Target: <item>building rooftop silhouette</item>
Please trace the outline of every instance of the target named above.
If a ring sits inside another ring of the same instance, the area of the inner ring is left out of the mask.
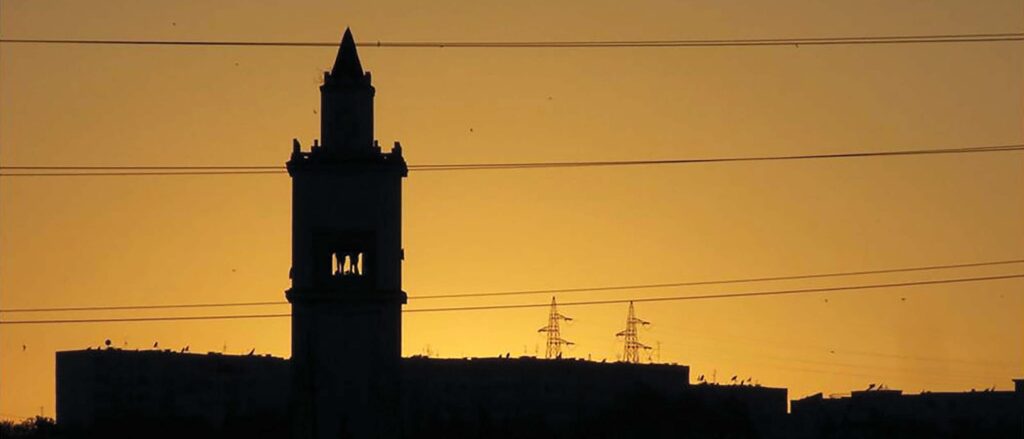
[[[801,438],[841,437],[854,438],[1014,437],[1024,413],[1024,380],[1012,391],[938,392],[906,394],[898,390],[853,391],[850,396],[831,398],[818,394],[792,401],[790,414],[786,414],[787,389],[744,385],[690,384],[687,366],[658,364],[601,363],[576,359],[546,360],[532,357],[444,359],[416,356],[402,359],[400,412],[396,419],[406,437],[432,437],[442,431],[450,437],[548,437],[585,432],[600,437],[633,434],[632,423],[642,421],[650,434],[721,434],[732,437]],[[270,356],[184,353],[165,350],[125,350],[114,348],[57,352],[57,425],[71,437],[89,437],[102,432],[110,437],[126,437],[143,432],[150,437],[174,437],[185,432],[194,437],[280,437],[287,435],[289,360]]]
[[[905,394],[901,391],[888,389],[854,391],[847,397],[826,398],[819,394],[792,401],[791,438],[818,438],[841,432],[843,438],[865,438],[886,437],[919,438],[953,437],[990,438],[1020,436],[1024,431],[1024,389],[1018,387],[1011,391],[925,392],[918,394]]]
[[[740,406],[760,422],[770,421],[786,414],[786,390],[747,386],[689,386],[689,368],[683,365],[610,363],[574,359],[546,360],[532,357],[444,359],[417,356],[402,359],[399,379],[401,391],[398,417],[393,420],[407,436],[428,437],[439,429],[462,432],[454,437],[505,436],[488,430],[496,425],[519,425],[523,428],[550,432],[577,431],[633,404],[635,399],[672,401],[688,397],[715,406]],[[129,425],[136,429],[178,424],[213,435],[238,433],[238,426],[259,426],[260,431],[279,433],[287,430],[290,360],[267,356],[181,353],[162,350],[126,350],[113,348],[58,352],[57,357],[57,421],[68,432],[116,434],[120,426]]]

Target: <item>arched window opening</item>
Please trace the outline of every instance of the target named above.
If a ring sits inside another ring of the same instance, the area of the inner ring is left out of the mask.
[[[335,276],[362,276],[364,273],[363,265],[365,262],[365,257],[364,252],[358,251],[338,251],[332,253],[332,274]]]

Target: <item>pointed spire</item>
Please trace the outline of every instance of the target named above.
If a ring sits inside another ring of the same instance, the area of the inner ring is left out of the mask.
[[[331,76],[338,77],[346,77],[354,79],[359,79],[363,77],[364,73],[357,52],[353,36],[350,29],[346,28],[335,62],[331,71]]]

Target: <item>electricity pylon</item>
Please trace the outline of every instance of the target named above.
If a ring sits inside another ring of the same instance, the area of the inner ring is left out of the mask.
[[[552,297],[551,305],[549,314],[548,323],[545,327],[540,328],[537,332],[545,332],[547,338],[545,359],[554,359],[561,358],[562,354],[562,345],[572,345],[575,343],[561,338],[560,333],[560,320],[571,321],[570,317],[560,314],[557,310],[555,298]]]
[[[645,326],[651,323],[640,319],[635,316],[635,314],[633,302],[629,302],[629,307],[625,330],[617,333],[616,336],[624,338],[624,350],[623,361],[629,363],[640,363],[641,359],[640,354],[640,350],[651,350],[651,347],[640,343],[638,335],[638,326]]]

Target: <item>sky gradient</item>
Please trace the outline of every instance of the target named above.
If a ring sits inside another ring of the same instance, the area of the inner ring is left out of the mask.
[[[414,173],[405,181],[404,227],[406,308],[550,301],[549,295],[450,300],[416,300],[429,294],[708,280],[1024,259],[1024,153],[1006,153],[650,167]],[[1002,145],[1024,142],[1024,51],[1020,42],[807,47],[588,49],[360,49],[363,66],[374,74],[377,138],[385,145],[400,139],[409,164],[720,157]],[[810,37],[1019,32],[1024,26],[1024,6],[1018,1],[855,2],[583,2],[439,2],[47,1],[7,0],[0,5],[0,37],[15,38],[338,41],[348,25],[358,41],[605,40]],[[39,46],[0,44],[0,165],[278,165],[287,160],[293,136],[307,145],[319,134],[319,84],[336,51],[330,48],[276,48]],[[290,182],[286,175],[161,177],[11,178],[0,179],[0,308],[284,300],[289,262]],[[716,374],[720,383],[735,375],[790,389],[790,397],[847,392],[876,382],[907,391],[1009,387],[1024,365],[1024,280],[1016,280],[785,297],[637,304],[638,316],[653,323],[640,340],[659,348],[660,361],[689,364],[692,376]],[[54,352],[102,345],[105,338],[128,348],[164,347],[290,356],[288,320],[0,326],[0,415],[54,415]],[[542,354],[546,309],[404,315],[404,355],[429,352],[444,357]],[[716,293],[1024,273],[1023,265],[921,273],[653,290],[559,294],[559,301]],[[624,328],[626,305],[563,308],[575,320],[562,328],[574,357],[614,360],[622,349],[614,334]],[[4,314],[3,319],[288,312],[283,306],[206,311]]]

